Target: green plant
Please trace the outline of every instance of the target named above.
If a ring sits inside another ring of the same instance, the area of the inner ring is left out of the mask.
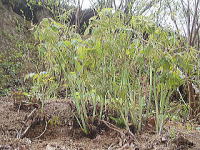
[[[129,130],[130,125],[134,125],[141,132],[145,120],[152,115],[156,115],[156,127],[157,133],[161,134],[163,129],[164,124],[168,116],[168,112],[171,108],[168,107],[170,96],[180,85],[186,82],[186,78],[182,78],[181,75],[184,71],[191,74],[192,67],[191,66],[195,64],[193,59],[186,57],[190,53],[179,47],[179,41],[174,38],[174,35],[157,26],[145,17],[137,16],[132,17],[129,24],[125,24],[126,17],[122,12],[118,11],[113,13],[111,9],[103,9],[99,14],[99,18],[93,17],[89,26],[85,33],[86,35],[92,28],[92,33],[89,39],[83,39],[77,34],[72,31],[69,31],[67,27],[50,19],[44,19],[38,27],[36,27],[35,38],[39,43],[37,47],[41,62],[48,74],[55,84],[54,90],[62,87],[66,87],[66,96],[72,98],[76,107],[76,111],[75,115],[78,122],[84,133],[90,134],[90,124],[95,122],[95,119],[101,120],[107,118],[106,113],[110,110],[114,110],[114,114],[110,113],[109,116],[117,124],[124,127]],[[44,80],[37,80],[36,84],[39,88],[46,86]],[[180,55],[174,51],[184,52],[186,56]],[[143,37],[144,33],[148,34],[148,39]],[[41,93],[45,94],[48,90],[41,90]],[[183,71],[179,70],[183,67]],[[186,60],[186,63],[181,63]]]
[[[32,86],[30,92],[30,94],[34,97],[36,97],[36,99],[40,99],[42,102],[42,107],[43,109],[44,101],[47,99],[53,97],[55,97],[56,93],[56,88],[57,90],[58,86],[57,82],[55,82],[54,77],[50,76],[47,72],[41,72],[39,73],[31,73],[26,75],[24,79],[25,81],[29,79],[33,80],[32,81]]]

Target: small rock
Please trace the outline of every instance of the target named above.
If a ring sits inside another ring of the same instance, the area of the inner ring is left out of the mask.
[[[0,145],[0,150],[12,150],[12,147],[8,145]]]
[[[162,137],[161,140],[162,143],[164,143],[168,140],[167,139],[166,137]]]
[[[50,144],[49,144],[46,146],[46,150],[66,150],[65,146],[61,146],[56,143],[52,143]]]

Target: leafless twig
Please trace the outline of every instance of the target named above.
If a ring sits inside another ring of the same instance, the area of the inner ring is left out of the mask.
[[[44,132],[45,133],[47,129],[48,123],[49,122],[45,121],[45,128],[43,132],[38,136],[33,139],[37,139],[40,138],[43,134],[44,136]]]

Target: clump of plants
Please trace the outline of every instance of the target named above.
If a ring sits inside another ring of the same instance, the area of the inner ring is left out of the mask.
[[[182,76],[182,74],[193,75],[194,70],[192,66],[196,65],[197,54],[195,50],[189,47],[185,48],[179,47],[181,41],[176,38],[176,34],[171,33],[160,27],[157,27],[153,22],[142,16],[132,16],[128,24],[125,15],[119,11],[113,13],[111,9],[103,9],[99,14],[98,18],[96,17],[92,18],[89,26],[85,33],[88,34],[92,31],[88,39],[82,39],[80,35],[75,33],[67,27],[50,19],[44,19],[36,29],[34,35],[38,43],[37,48],[41,63],[53,83],[44,85],[44,81],[39,78],[35,78],[32,90],[37,90],[42,94],[44,99],[48,96],[54,96],[48,93],[53,87],[54,91],[64,88],[66,97],[70,97],[73,101],[76,107],[75,117],[82,130],[86,134],[90,134],[93,129],[91,125],[98,121],[104,120],[115,123],[115,125],[123,127],[127,130],[131,130],[130,127],[134,126],[138,132],[144,129],[149,118],[154,118],[155,126],[153,126],[157,133],[161,134],[165,123],[168,117],[170,99],[173,92],[181,85],[187,82],[187,78]],[[43,85],[46,89],[42,90]]]

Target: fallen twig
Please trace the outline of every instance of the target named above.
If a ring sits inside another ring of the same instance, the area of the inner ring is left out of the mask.
[[[32,139],[37,139],[41,137],[46,131],[47,129],[48,123],[49,122],[45,121],[45,128],[43,132],[38,136]]]
[[[17,110],[18,114],[19,114],[22,104],[21,101],[18,108],[18,112]]]
[[[118,134],[119,132],[121,136],[124,137],[125,137],[126,134],[125,134],[123,130],[108,122],[104,120],[101,120],[101,122],[102,122],[109,128],[113,130],[118,132]],[[131,136],[138,145],[139,143],[139,142],[136,138],[134,134],[129,130],[127,131],[128,130],[124,131],[130,135],[128,136]]]
[[[18,135],[18,138],[23,138],[28,131],[32,125],[31,123],[24,131],[21,135]]]
[[[26,122],[27,122],[37,109],[36,107],[35,109],[33,109],[29,115],[27,117],[25,121]]]
[[[104,120],[99,120],[102,122],[109,128],[113,130],[118,132],[119,133],[123,136],[125,136],[124,132],[122,131],[121,130],[121,129],[110,123]]]

